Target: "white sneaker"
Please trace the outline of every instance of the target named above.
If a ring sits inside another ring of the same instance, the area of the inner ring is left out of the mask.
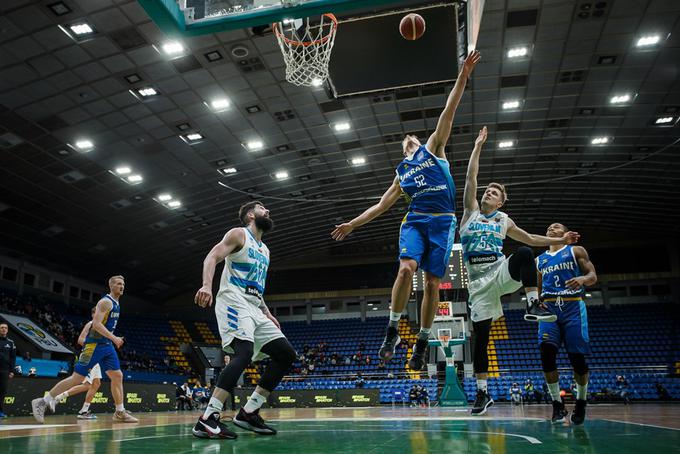
[[[31,401],[32,413],[37,422],[44,423],[44,418],[45,412],[47,405],[43,398],[36,398]]]
[[[88,420],[96,420],[97,418],[97,416],[93,414],[88,410],[89,411],[83,412],[79,412],[77,416],[77,419]]]
[[[114,422],[134,423],[138,423],[138,419],[132,416],[129,411],[125,410],[126,411],[115,411],[113,418]]]

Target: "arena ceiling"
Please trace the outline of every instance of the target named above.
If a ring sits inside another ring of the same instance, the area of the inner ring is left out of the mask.
[[[283,60],[273,37],[240,30],[182,40],[189,54],[173,61],[156,50],[166,39],[135,0],[2,0],[0,10],[0,248],[30,259],[60,264],[74,274],[95,279],[114,271],[135,275],[139,296],[160,300],[198,285],[203,256],[227,229],[235,225],[237,208],[256,193],[284,199],[263,198],[278,226],[267,239],[276,268],[393,258],[404,202],[342,243],[334,243],[328,236],[334,224],[357,215],[388,187],[401,156],[400,141],[405,132],[432,132],[451,85],[438,85],[334,100],[325,88],[299,88],[285,82]],[[491,133],[481,161],[480,185],[493,180],[508,183],[510,200],[506,209],[521,227],[539,232],[556,219],[588,235],[677,236],[680,229],[680,150],[677,144],[680,109],[680,3],[675,0],[487,0],[478,45],[483,58],[459,107],[448,151],[455,179],[462,188],[467,159],[478,129],[487,124]],[[91,39],[77,43],[58,28],[79,20],[92,24],[97,32]],[[131,186],[110,171],[127,166],[144,180]],[[226,95],[230,108],[216,113],[203,103]],[[171,211],[153,198],[169,193],[182,207]],[[151,85],[160,94],[148,100],[131,91]],[[508,50],[518,46],[528,48],[527,58],[508,59]],[[659,36],[659,42],[643,49],[635,46],[642,36]],[[199,131],[204,140],[189,145],[180,135]],[[75,151],[75,143],[88,138],[94,146],[90,152]],[[251,153],[242,145],[255,140],[263,141],[263,149]],[[351,130],[339,133],[329,125],[350,121]],[[502,103],[519,99],[519,108],[503,112]],[[604,147],[590,144],[595,137],[609,137]],[[248,57],[235,57],[231,51],[245,46]],[[612,105],[611,98],[630,94],[622,105]],[[232,167],[238,171],[225,177],[217,170]],[[353,167],[351,159],[362,156],[367,163]],[[514,141],[512,148],[499,149],[500,141]],[[289,178],[277,181],[275,173],[286,170]],[[655,121],[671,117],[663,127]],[[218,185],[220,181],[242,193]]]

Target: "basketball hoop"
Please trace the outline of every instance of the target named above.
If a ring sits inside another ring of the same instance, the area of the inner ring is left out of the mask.
[[[442,348],[446,348],[449,347],[449,342],[451,338],[451,330],[449,329],[439,329],[438,332],[438,336],[437,336]]]
[[[328,77],[328,70],[331,52],[333,46],[337,28],[337,20],[333,14],[328,13],[322,15],[319,24],[310,24],[310,19],[306,18],[301,20],[273,23],[273,29],[282,52],[286,69],[286,81],[299,86],[320,86]],[[296,23],[302,22],[301,26],[296,27]]]

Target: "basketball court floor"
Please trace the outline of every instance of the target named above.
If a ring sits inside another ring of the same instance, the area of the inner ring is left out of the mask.
[[[140,414],[140,423],[132,425],[111,423],[110,415],[100,415],[97,421],[77,421],[74,416],[48,416],[44,426],[37,425],[31,417],[15,418],[0,427],[0,452],[35,452],[178,453],[187,452],[210,453],[401,453],[452,452],[487,453],[654,453],[677,452],[680,446],[680,407],[672,404],[641,404],[629,406],[604,404],[591,406],[585,426],[576,427],[565,424],[552,425],[546,420],[552,408],[546,405],[516,407],[500,404],[484,417],[470,417],[466,410],[451,408],[435,408],[429,409],[393,408],[267,409],[262,413],[279,431],[279,435],[267,437],[236,429],[239,435],[238,440],[206,440],[194,438],[190,431],[199,413],[158,413]]]

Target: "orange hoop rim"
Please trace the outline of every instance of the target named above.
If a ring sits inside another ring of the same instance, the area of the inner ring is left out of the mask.
[[[319,39],[312,41],[299,41],[290,39],[283,35],[283,34],[279,28],[279,22],[274,23],[272,27],[276,36],[287,44],[293,46],[301,46],[306,47],[313,46],[321,44],[325,44],[335,33],[338,25],[337,18],[331,13],[324,13],[321,17],[326,17],[331,20],[332,23],[330,32],[325,36]]]

